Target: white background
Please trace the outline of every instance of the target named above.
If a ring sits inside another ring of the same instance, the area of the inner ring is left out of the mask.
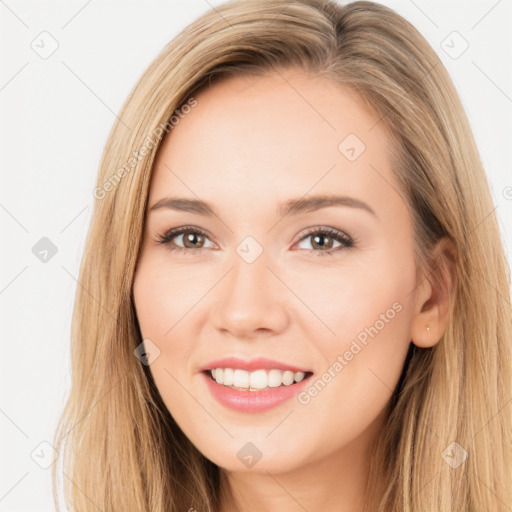
[[[0,301],[2,328],[0,407],[1,456],[0,511],[53,511],[49,469],[42,469],[30,456],[42,440],[50,442],[69,387],[69,333],[78,269],[93,202],[92,192],[102,149],[116,114],[141,73],[167,42],[197,16],[222,2],[210,0],[126,1],[101,0],[54,2],[0,0],[0,46],[2,54],[0,73],[1,180],[0,195],[0,223],[2,230],[2,259],[0,269]],[[468,113],[491,185],[509,257],[512,261],[512,37],[512,0],[459,1],[387,0],[380,2],[396,10],[415,25],[437,51],[454,80]],[[469,47],[457,60],[450,57],[442,48],[442,41],[455,30],[469,43]],[[48,59],[42,59],[30,46],[44,30],[58,42],[58,48]],[[35,257],[31,248],[44,236],[56,245],[58,252],[45,264]],[[43,445],[35,450],[43,461],[52,454],[50,447]]]

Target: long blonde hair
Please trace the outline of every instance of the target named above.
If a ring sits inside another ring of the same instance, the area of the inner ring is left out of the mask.
[[[425,277],[436,280],[437,269],[425,256],[440,237],[450,238],[456,250],[456,284],[451,320],[440,342],[432,348],[415,350],[404,368],[403,380],[386,412],[385,426],[372,461],[369,490],[379,478],[384,484],[379,512],[502,511],[512,508],[512,322],[508,268],[488,185],[467,117],[449,75],[433,49],[411,24],[386,6],[361,0],[344,6],[330,0],[236,0],[222,5],[198,18],[167,45],[146,70],[125,103],[106,143],[98,175],[94,212],[80,269],[72,327],[72,387],[55,436],[55,446],[63,455],[63,480],[66,504],[71,510],[136,511],[219,511],[220,470],[189,442],[163,404],[147,367],[133,355],[141,340],[132,298],[132,284],[143,231],[152,166],[165,131],[172,135],[171,116],[178,122],[180,112],[203,87],[230,75],[259,74],[292,66],[327,78],[358,93],[393,138],[392,161],[415,222],[416,250]],[[56,508],[58,504],[59,472],[55,463],[52,474]],[[446,459],[455,454],[464,460],[457,468]]]

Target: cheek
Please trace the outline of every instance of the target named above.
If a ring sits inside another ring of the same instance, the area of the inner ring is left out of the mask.
[[[315,418],[315,423],[309,423],[310,434],[318,439],[313,451],[318,452],[323,450],[327,453],[334,448],[347,445],[356,439],[369,429],[389,402],[400,376],[409,346],[407,319],[400,319],[400,315],[405,315],[405,309],[401,309],[386,325],[384,320],[377,320],[363,328],[352,326],[351,330],[356,333],[354,337],[349,335],[338,342],[324,346],[324,351],[329,359],[321,374],[315,375],[309,385],[298,397],[297,417]],[[389,309],[389,318],[395,313],[395,309]],[[326,444],[321,439],[321,435],[331,442]]]
[[[197,272],[185,271],[177,267],[170,268],[163,255],[150,255],[140,260],[134,279],[133,288],[134,302],[142,339],[149,339],[159,348],[159,355],[150,366],[150,370],[166,404],[170,408],[170,401],[176,397],[179,401],[183,396],[183,390],[176,382],[182,382],[189,377],[192,371],[192,356],[197,348],[197,341],[200,337],[199,324],[195,321],[196,305],[200,303],[210,285],[207,276]]]
[[[133,293],[136,312],[142,339],[149,339],[159,348],[159,357],[149,366],[153,375],[167,371],[174,374],[177,369],[186,369],[187,357],[192,349],[193,343],[183,343],[183,337],[176,335],[189,325],[187,311],[194,302],[193,286],[185,287],[186,279],[182,279],[183,273],[173,272],[171,277],[169,272],[152,257],[141,260],[134,278]]]
[[[168,273],[161,271],[157,262],[146,259],[140,261],[134,280],[133,289],[134,302],[142,339],[149,340],[158,347],[158,356],[151,363],[149,368],[159,393],[166,407],[183,430],[190,437],[190,432],[197,421],[197,412],[190,394],[184,391],[189,389],[188,370],[193,343],[185,343],[184,340],[191,337],[180,334],[187,325],[187,311],[194,302],[192,297],[187,296],[184,279],[180,279],[180,272],[173,273],[175,279],[171,280]],[[145,341],[148,349],[152,345]]]
[[[384,250],[369,251],[361,256],[357,255],[350,255],[331,265],[296,265],[279,270],[284,282],[293,284],[293,292],[311,312],[304,308],[296,307],[292,310],[293,320],[301,323],[301,328],[309,334],[305,340],[324,340],[318,342],[318,346],[340,351],[349,346],[351,341],[357,338],[363,343],[379,335],[379,339],[386,339],[386,348],[396,342],[401,343],[408,335],[412,310],[413,289],[415,282],[415,266],[412,253],[401,258],[389,247]]]
[[[314,287],[310,279],[295,276],[298,292],[307,299],[307,304],[321,319],[327,330],[310,315],[307,339],[314,340],[323,362],[320,371],[298,399],[306,414],[327,422],[321,428],[339,438],[363,431],[386,405],[399,379],[410,343],[410,332],[413,310],[413,290],[415,279],[415,266],[412,257],[398,262],[390,251],[389,256],[383,254],[371,264],[361,260],[361,264],[315,274]],[[317,327],[316,337],[313,326]]]
[[[184,324],[188,322],[192,306],[201,299],[205,292],[200,280],[194,278],[190,270],[183,271],[178,267],[169,269],[169,263],[165,261],[165,257],[154,257],[149,256],[140,260],[134,279],[133,290],[134,302],[142,336],[146,338],[154,338],[166,343],[171,340],[176,329],[182,329]]]

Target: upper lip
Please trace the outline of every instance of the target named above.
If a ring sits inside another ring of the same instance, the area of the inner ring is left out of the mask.
[[[201,371],[205,371],[218,368],[225,368],[242,369],[248,371],[252,371],[260,369],[277,369],[285,371],[287,370],[295,372],[302,372],[307,373],[312,371],[291,364],[265,358],[261,357],[250,360],[245,360],[235,357],[226,357],[228,358],[217,359],[206,364],[200,368]]]

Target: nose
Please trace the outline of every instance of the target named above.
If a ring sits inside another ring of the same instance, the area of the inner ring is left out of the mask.
[[[270,269],[271,264],[264,251],[254,262],[248,263],[236,254],[233,256],[231,269],[218,286],[210,317],[215,329],[238,339],[272,336],[284,331],[289,323],[287,303],[291,300],[290,293],[282,282],[276,276],[275,269]]]

